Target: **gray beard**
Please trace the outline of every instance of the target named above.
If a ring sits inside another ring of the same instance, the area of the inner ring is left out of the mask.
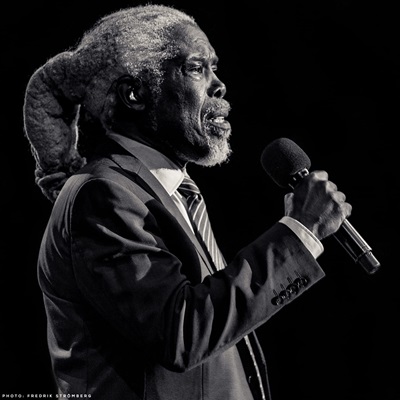
[[[207,155],[198,158],[190,161],[198,165],[209,167],[222,164],[227,163],[232,152],[228,139],[220,139],[217,141],[211,140],[207,135],[207,139],[209,151]]]
[[[162,136],[158,131],[158,126],[157,121],[153,112],[149,111],[148,118],[148,125],[155,139],[169,149],[170,152],[178,159],[185,163],[193,163],[201,166],[210,167],[229,162],[229,158],[232,152],[229,142],[230,134],[226,137],[215,137],[212,133],[207,131],[207,128],[204,128],[204,135],[201,136],[202,142],[201,144],[198,138],[187,136],[183,138],[174,137],[168,132]]]

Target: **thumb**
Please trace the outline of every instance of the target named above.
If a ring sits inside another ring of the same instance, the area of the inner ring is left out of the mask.
[[[285,216],[289,216],[293,209],[293,195],[295,195],[291,192],[289,193],[287,193],[284,197],[284,212]]]

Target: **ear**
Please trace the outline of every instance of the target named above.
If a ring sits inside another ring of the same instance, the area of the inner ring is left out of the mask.
[[[137,77],[125,76],[118,79],[117,84],[116,90],[119,97],[122,103],[128,108],[132,110],[140,111],[145,108],[145,89],[141,80]]]

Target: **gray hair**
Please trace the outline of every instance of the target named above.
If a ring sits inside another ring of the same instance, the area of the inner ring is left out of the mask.
[[[176,47],[169,34],[174,26],[184,23],[196,25],[194,18],[170,6],[158,5],[142,5],[117,11],[102,18],[93,27],[84,34],[78,45],[51,58],[33,73],[27,85],[23,110],[25,134],[29,141],[33,155],[36,161],[36,176],[41,177],[63,171],[66,175],[71,175],[83,166],[87,161],[77,152],[79,112],[81,105],[92,120],[98,120],[105,129],[112,119],[116,96],[113,85],[120,77],[125,75],[141,78],[145,75],[151,87],[156,90],[162,81],[161,65],[164,61],[173,57],[176,53]]]

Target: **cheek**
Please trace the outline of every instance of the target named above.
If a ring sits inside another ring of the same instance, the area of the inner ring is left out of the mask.
[[[173,120],[177,123],[184,124],[197,125],[201,124],[202,110],[202,106],[205,100],[205,94],[193,85],[189,84],[184,84],[176,81],[171,83],[168,87],[164,87],[164,91],[161,100],[163,110],[164,118],[169,120]]]
[[[193,91],[191,91],[186,94],[185,99],[185,106],[186,112],[189,116],[191,120],[192,121],[196,123],[201,123],[202,121],[203,110],[202,109],[204,102],[204,97],[199,94],[200,93]]]
[[[201,123],[202,110],[201,109],[201,103],[195,98],[191,98],[193,99],[187,99],[186,106],[186,114],[192,123]]]
[[[175,115],[171,115],[171,119],[172,118],[176,120],[179,119],[181,124],[194,127],[195,126],[201,125],[202,111],[202,105],[203,103],[201,98],[191,91],[181,91],[180,95],[177,102],[172,106],[168,106]]]

